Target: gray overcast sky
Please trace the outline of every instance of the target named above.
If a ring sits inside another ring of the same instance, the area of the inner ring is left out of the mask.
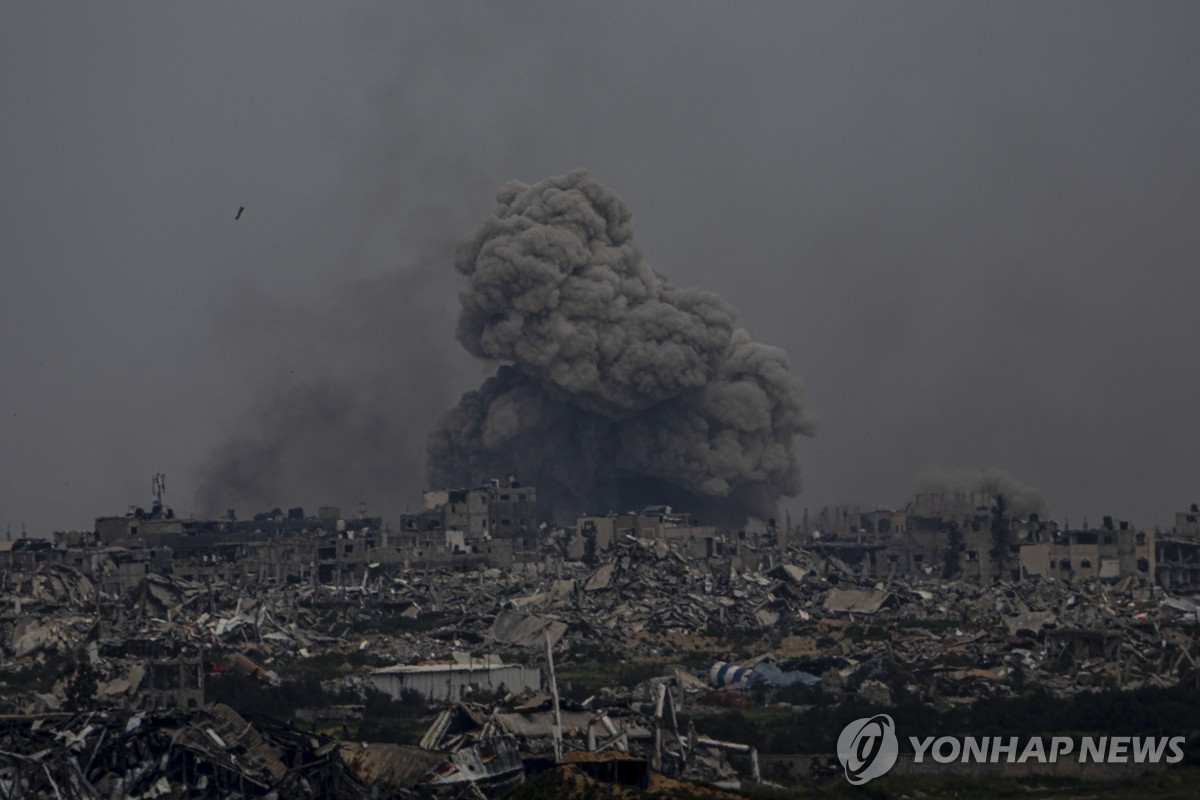
[[[715,290],[732,302],[755,339],[787,349],[821,427],[816,439],[799,441],[807,489],[789,508],[847,502],[900,505],[924,465],[999,467],[1044,490],[1056,517],[1110,514],[1152,526],[1199,498],[1196,333],[1200,236],[1200,6],[1193,3],[183,3],[2,4],[0,9],[0,524],[42,535],[149,501],[151,473],[166,471],[170,504],[191,513],[204,465],[270,414],[270,399],[307,380],[394,397],[393,455],[357,454],[328,443],[306,457],[321,464],[271,505],[367,502],[390,513],[419,500],[424,434],[434,415],[485,374],[452,339],[456,289],[450,250],[492,208],[494,192],[510,177],[530,182],[585,165],[627,201],[646,260],[678,284]],[[371,485],[361,498],[321,472],[378,471],[394,489]]]

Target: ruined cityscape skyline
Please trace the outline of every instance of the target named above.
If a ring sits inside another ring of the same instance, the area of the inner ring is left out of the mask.
[[[819,430],[796,447],[805,490],[783,508],[902,505],[929,466],[1001,469],[1041,493],[1055,519],[1112,516],[1151,528],[1200,499],[1189,443],[1200,440],[1191,352],[1200,249],[1196,88],[1200,56],[1190,42],[1200,11],[1189,5],[1031,4],[996,8],[943,5],[731,7],[628,6],[622,13],[527,3],[503,9],[319,4],[222,9],[7,6],[0,11],[1,150],[4,288],[0,295],[0,452],[0,526],[44,536],[147,501],[149,474],[168,472],[175,511],[187,515],[330,502],[397,517],[425,488],[425,439],[441,413],[494,370],[461,350],[453,331],[463,279],[453,270],[454,248],[487,215],[498,187],[587,167],[627,202],[645,260],[681,288],[697,287],[725,297],[753,338],[786,351]]]

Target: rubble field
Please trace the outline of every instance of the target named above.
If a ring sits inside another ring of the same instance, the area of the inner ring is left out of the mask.
[[[48,564],[11,576],[0,623],[0,797],[170,797],[222,795],[237,796],[404,796],[411,792],[497,796],[572,754],[621,753],[670,778],[696,779],[726,790],[765,784],[759,752],[786,752],[787,739],[737,737],[730,714],[774,730],[829,709],[917,704],[938,712],[1036,696],[1062,700],[1095,693],[1198,687],[1197,598],[1169,593],[1137,577],[1073,582],[1043,578],[986,585],[936,580],[865,581],[839,560],[799,549],[747,551],[738,559],[688,559],[666,542],[629,539],[607,557],[576,561],[554,558],[508,571],[376,570],[360,586],[196,582],[150,573],[122,596],[107,595],[75,568]],[[384,676],[421,686],[464,672],[471,678],[454,696],[386,695]],[[533,688],[478,684],[480,675],[519,673]],[[634,766],[604,768],[627,779]],[[363,741],[360,732],[388,740]]]

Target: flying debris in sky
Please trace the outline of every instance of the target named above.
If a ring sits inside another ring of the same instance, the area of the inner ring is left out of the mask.
[[[428,479],[433,486],[465,485],[511,471],[537,487],[553,512],[565,517],[582,510],[621,510],[660,501],[695,512],[707,520],[731,523],[774,515],[780,498],[800,492],[800,469],[792,446],[796,435],[812,435],[816,427],[803,402],[803,386],[781,349],[757,343],[735,323],[736,311],[714,292],[677,288],[646,264],[632,238],[631,213],[622,200],[582,168],[532,185],[511,181],[498,194],[498,206],[477,231],[458,245],[454,266],[467,280],[460,293],[458,339],[471,354],[500,364],[496,373],[444,415],[428,441]]]
[[[244,210],[244,206],[240,206],[235,216],[235,220],[239,220],[241,217]]]

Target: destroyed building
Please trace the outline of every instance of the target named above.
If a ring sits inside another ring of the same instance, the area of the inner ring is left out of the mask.
[[[1101,529],[1056,531],[1047,540],[1022,544],[1020,548],[1021,565],[1024,574],[1067,579],[1081,579],[1090,577],[1115,578],[1137,575],[1153,580],[1156,576],[1156,535],[1154,531],[1136,531],[1125,521],[1114,523],[1111,517],[1105,517]]]
[[[278,722],[259,718],[247,719],[226,705],[215,704],[190,711],[111,711],[0,719],[0,790],[5,797],[74,799],[183,797],[188,796],[331,798],[358,800],[369,795],[339,755],[338,742],[331,737],[300,731]]]
[[[1139,575],[1151,579],[1165,579],[1156,569],[1159,549],[1154,530],[1136,530],[1127,522],[1105,517],[1101,528],[1066,529],[1033,513],[1024,518],[998,513],[997,506],[981,503],[971,512],[946,513],[946,509],[918,496],[918,501],[901,510],[884,509],[868,511],[845,508],[822,511],[804,545],[822,555],[835,557],[864,577],[878,579],[943,577],[982,583],[1036,576],[1075,579],[1091,577],[1116,578]]]
[[[983,582],[1018,578],[1016,550],[1020,543],[1044,535],[1049,528],[1034,517],[1028,520],[1004,519],[1009,535],[1007,541],[999,542],[994,532],[992,515],[987,508],[979,508],[974,514],[955,516],[915,512],[911,507],[904,510],[883,509],[864,512],[839,509],[832,513],[823,510],[804,544],[819,554],[836,557],[865,577],[880,579],[954,577]]]
[[[482,543],[500,539],[524,539],[536,534],[538,528],[536,487],[523,485],[511,474],[505,479],[493,479],[477,486],[467,488],[426,490],[423,494],[423,511],[419,514],[401,516],[401,530],[408,532],[442,532],[451,537],[447,541],[465,552],[477,547]]]
[[[1181,536],[1200,537],[1200,504],[1192,503],[1188,511],[1176,512],[1176,520],[1174,532]]]
[[[1158,585],[1170,589],[1184,589],[1200,587],[1200,505],[1192,503],[1187,511],[1176,513],[1175,529],[1170,534],[1158,534],[1155,543],[1155,557],[1152,567]]]

